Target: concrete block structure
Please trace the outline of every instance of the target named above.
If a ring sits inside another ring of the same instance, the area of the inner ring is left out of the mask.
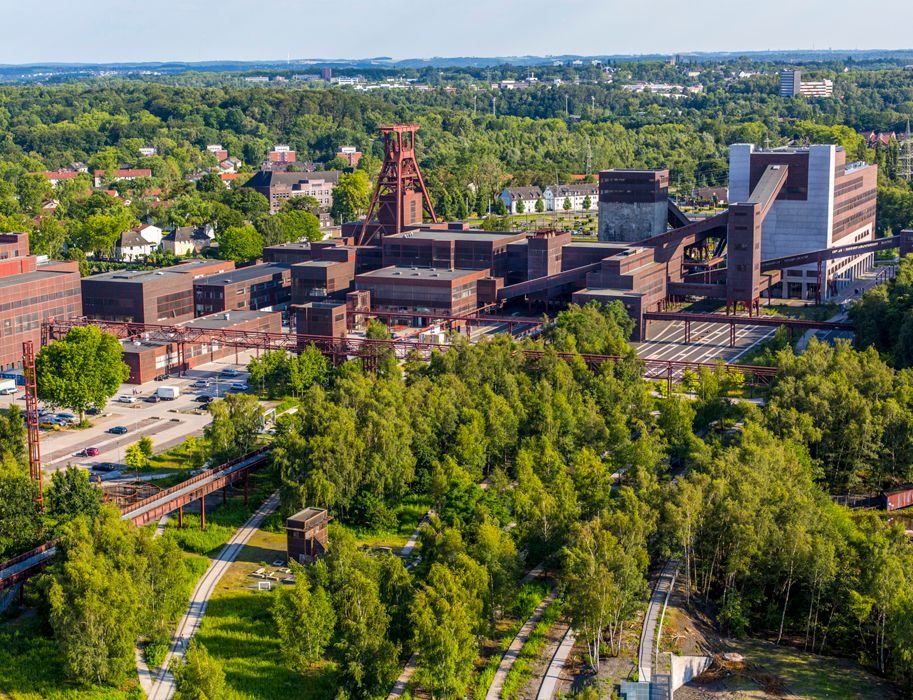
[[[344,299],[347,292],[351,290],[355,275],[355,259],[349,261],[311,260],[294,264],[291,268],[291,303],[296,305],[314,301],[324,301],[330,299]]]
[[[608,170],[599,173],[598,240],[611,241],[636,242],[659,234],[666,230],[668,218],[668,194],[669,170]]]
[[[129,270],[108,272],[83,278],[81,282],[84,314],[90,318],[104,320],[167,324],[185,321],[194,317],[194,280],[206,276],[234,271],[234,262],[211,259],[191,261],[155,270]]]
[[[248,310],[282,310],[289,303],[291,296],[291,266],[283,263],[263,263],[195,280],[193,285],[195,311],[198,316],[227,311]]]
[[[296,332],[303,335],[312,335],[339,338],[345,337],[347,330],[347,302],[325,301],[323,302],[310,302],[300,305],[293,306],[295,316]],[[303,350],[303,346],[298,349]]]

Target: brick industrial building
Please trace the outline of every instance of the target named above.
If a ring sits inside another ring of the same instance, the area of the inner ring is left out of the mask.
[[[153,333],[147,338],[122,341],[124,361],[130,369],[130,376],[127,382],[133,384],[144,384],[165,373],[185,371],[201,364],[205,364],[237,352],[235,347],[207,339],[204,333],[214,330],[240,330],[277,333],[281,332],[281,314],[277,312],[245,311],[237,311],[210,315],[175,324],[188,330],[189,341],[181,348],[177,342],[155,338]],[[193,330],[199,331],[199,339],[193,340]]]
[[[68,319],[82,316],[82,308],[78,264],[74,262],[62,262],[50,261],[41,256],[30,255],[28,233],[1,233],[0,238],[0,369],[7,370],[19,368],[22,362],[22,343],[29,339],[39,346],[41,337],[41,323],[51,318]]]
[[[117,321],[148,323],[175,323],[194,318],[194,280],[205,276],[233,271],[234,262],[218,260],[195,260],[168,267],[146,271],[132,270],[108,272],[83,278],[81,284],[83,303],[83,313],[90,318]]]
[[[242,310],[274,310],[283,308],[290,302],[291,286],[291,274],[290,265],[281,263],[265,263],[229,271],[223,274],[213,275],[198,279],[193,283],[194,291],[195,312],[198,317],[219,312]]]

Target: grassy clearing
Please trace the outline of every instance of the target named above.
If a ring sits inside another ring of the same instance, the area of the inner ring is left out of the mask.
[[[531,677],[534,665],[545,645],[548,632],[561,615],[562,601],[554,601],[545,611],[542,617],[534,628],[505,679],[502,690],[501,697],[510,699],[518,696],[519,692]]]
[[[861,698],[895,698],[900,696],[890,684],[849,661],[808,653],[791,647],[775,645],[761,640],[746,639],[733,641],[732,646],[750,662],[762,666],[764,670],[780,677],[785,683],[789,692],[802,697],[854,700]]]
[[[92,687],[81,686],[67,682],[58,646],[48,631],[43,628],[37,616],[27,612],[15,620],[0,625],[0,697],[16,700],[138,700],[144,697],[136,678],[129,679],[122,688]]]
[[[163,471],[169,471],[173,470],[182,471],[190,469],[194,466],[193,459],[194,454],[201,450],[205,453],[205,444],[203,438],[192,438],[189,445],[186,440],[180,444],[174,447],[150,457],[148,466],[140,471],[141,474],[154,474]]]
[[[831,303],[817,305],[811,304],[798,305],[786,304],[761,305],[761,311],[762,315],[774,315],[797,319],[820,321],[825,321],[840,312],[839,305]]]
[[[393,549],[400,549],[406,544],[430,506],[430,502],[425,498],[414,495],[409,495],[403,499],[396,509],[397,524],[395,529],[383,530],[370,529],[338,524],[337,526],[346,529],[354,535],[359,545],[371,548],[378,547],[389,547]]]
[[[249,574],[263,564],[285,556],[285,536],[259,530],[241,551],[237,560],[225,574],[209,602],[203,624],[196,637],[222,666],[229,686],[242,698],[286,700],[290,698],[313,700],[334,697],[336,688],[335,671],[331,662],[311,669],[294,670],[287,669],[282,658],[280,644],[270,611],[275,593],[251,588],[253,581]]]

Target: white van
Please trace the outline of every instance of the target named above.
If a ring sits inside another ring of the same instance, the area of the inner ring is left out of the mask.
[[[180,396],[180,388],[176,386],[161,386],[156,389],[156,395],[162,400],[174,400]]]

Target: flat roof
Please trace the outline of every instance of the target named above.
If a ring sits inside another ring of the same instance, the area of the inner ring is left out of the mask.
[[[345,264],[344,261],[322,260],[310,260],[292,264],[292,267],[327,267],[338,264]]]
[[[562,246],[562,247],[587,248],[607,248],[620,250],[635,247],[639,247],[620,241],[573,241]]]
[[[436,268],[417,268],[402,266],[391,266],[362,273],[356,276],[356,279],[370,278],[375,279],[383,278],[409,279],[431,279],[454,280],[471,275],[487,274],[487,270],[476,270],[456,268],[452,269]]]
[[[383,240],[406,239],[433,240],[445,241],[472,240],[494,242],[527,234],[520,232],[490,232],[475,230],[434,230],[427,229],[423,230],[411,231],[385,236]]]
[[[290,270],[290,264],[284,263],[265,263],[202,277],[194,280],[194,285],[221,286],[247,281],[261,277],[277,274]]]
[[[271,315],[278,312],[274,312],[250,310],[229,310],[191,319],[177,324],[183,327],[191,327],[209,329],[218,329],[233,326],[243,322],[253,320]]]
[[[182,273],[170,271],[165,268],[154,270],[126,270],[112,271],[89,276],[81,279],[85,281],[113,282],[144,284],[159,281],[164,277],[177,278],[186,278],[186,272]]]
[[[29,272],[12,275],[0,278],[0,287],[10,287],[25,284],[30,284],[61,275],[75,275],[76,273],[72,271],[58,270],[38,270]]]
[[[276,244],[264,247],[264,250],[286,249],[299,250],[311,250],[311,242],[288,242],[284,243]]]

